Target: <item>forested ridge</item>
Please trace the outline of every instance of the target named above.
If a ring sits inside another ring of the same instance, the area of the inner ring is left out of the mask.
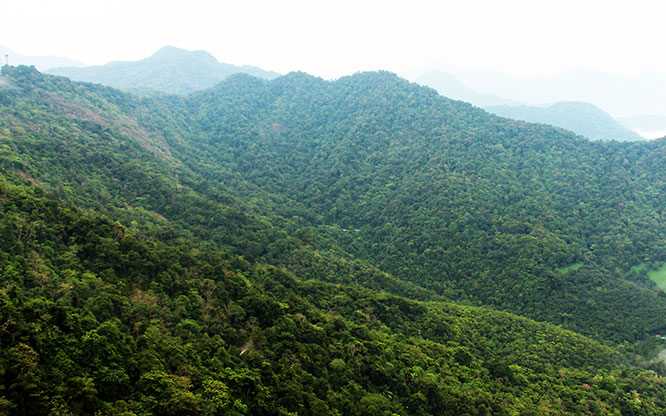
[[[503,119],[385,73],[362,73],[330,83],[298,72],[269,81],[235,74],[212,89],[186,96],[141,98],[109,88],[40,74],[32,68],[4,66],[0,81],[0,268],[3,282],[0,291],[0,407],[8,414],[452,414],[663,414],[666,409],[663,365],[653,359],[661,345],[653,336],[666,328],[666,300],[644,272],[664,262],[664,143],[592,143],[561,130]]]
[[[483,106],[488,111],[504,117],[537,123],[544,123],[570,130],[593,140],[641,141],[645,139],[634,131],[624,126],[603,110],[589,103],[561,101],[546,107],[523,105],[501,105]]]
[[[416,87],[388,73],[356,75],[331,84],[302,74],[291,74],[270,83],[238,76],[212,90],[191,96],[189,107],[195,109],[203,134],[196,135],[198,158],[208,157],[209,165],[221,167],[218,180],[225,181],[229,171],[241,173],[247,181],[270,193],[291,198],[278,206],[284,216],[300,217],[302,212],[319,214],[306,224],[334,225],[360,231],[341,234],[338,242],[349,252],[366,259],[401,278],[418,283],[454,299],[490,304],[543,320],[564,324],[588,333],[617,339],[638,338],[663,327],[664,299],[658,298],[645,276],[630,276],[629,269],[640,264],[653,264],[663,261],[663,151],[662,142],[637,145],[589,142],[557,129],[499,119],[469,105],[444,99],[431,90]],[[566,273],[559,272],[563,267],[581,262],[585,267]],[[610,308],[622,312],[610,317],[605,312]],[[198,171],[213,178],[213,170]]]

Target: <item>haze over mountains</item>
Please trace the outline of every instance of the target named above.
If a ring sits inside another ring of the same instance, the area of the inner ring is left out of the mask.
[[[56,75],[66,76],[74,80],[100,83],[124,90],[130,90],[140,93],[158,92],[176,94],[186,94],[211,87],[232,74],[240,72],[250,74],[261,78],[272,79],[280,74],[251,66],[237,66],[218,62],[213,56],[204,51],[188,51],[170,46],[165,46],[151,56],[142,60],[134,62],[111,62],[105,65],[86,67],[63,67],[52,69],[46,72]]]
[[[56,67],[70,66],[75,67],[80,67],[85,65],[82,63],[66,57],[52,56],[33,56],[23,55],[12,50],[8,47],[0,44],[0,57],[2,60],[2,65],[6,64],[5,59],[11,65],[34,65],[38,70],[43,71]]]
[[[634,141],[645,140],[645,138],[621,124],[607,113],[592,104],[577,102],[559,102],[546,107],[540,107],[523,105],[513,106],[489,106],[483,107],[488,111],[504,117],[531,122],[548,124],[570,130],[593,140],[603,140]]]
[[[619,117],[618,120],[624,125],[636,131],[643,136],[651,139],[655,138],[666,137],[666,116],[660,115],[648,115],[625,117]]]
[[[600,106],[614,114],[631,114],[631,130],[643,137],[654,138],[666,135],[666,118],[652,117],[649,122],[643,114],[659,114],[663,109],[660,101],[638,99],[639,96],[654,95],[654,90],[666,82],[658,76],[633,78],[599,74],[592,71],[578,70],[547,78],[537,79],[523,79],[492,71],[451,68],[465,80],[465,85],[450,73],[439,70],[428,71],[414,80],[419,83],[433,87],[447,96],[469,102],[481,107],[493,106],[537,104],[540,108],[545,103],[560,101],[579,101]],[[250,66],[237,66],[218,62],[213,56],[203,51],[190,51],[168,46],[145,59],[134,62],[112,62],[105,65],[86,67],[65,58],[58,60],[49,60],[47,65],[35,60],[18,59],[17,63],[36,64],[38,68],[53,74],[67,76],[71,79],[99,83],[141,94],[167,93],[186,94],[210,87],[233,73],[242,72],[268,79],[276,77],[277,73]],[[565,106],[559,105],[555,114],[545,115],[543,110],[521,108],[501,111],[502,115],[509,116],[522,120],[548,123],[568,129],[592,139],[639,140],[638,135],[628,132],[615,121],[606,125],[607,116],[601,114],[601,110],[590,110],[580,113],[571,107],[572,114],[564,115]],[[490,91],[493,93],[480,93],[476,91]],[[641,113],[649,108],[651,112]],[[20,57],[12,51],[12,56]],[[589,126],[581,128],[586,122]]]
[[[546,76],[534,77],[520,77],[497,71],[474,68],[465,68],[443,65],[443,71],[453,74],[460,81],[472,89],[531,104],[553,103],[559,101],[577,101],[595,104],[616,117],[623,117],[650,114],[666,115],[666,105],[660,97],[666,95],[666,74],[657,73],[621,74],[612,74],[584,68],[578,68]]]
[[[510,106],[523,104],[521,101],[511,100],[492,94],[482,94],[466,86],[451,74],[443,71],[436,70],[432,70],[414,79],[418,84],[429,86],[435,89],[443,95],[450,98],[471,103],[479,107],[506,105]]]
[[[666,96],[666,75],[660,73],[614,74],[581,68],[547,76],[523,78],[496,71],[443,65],[443,72],[451,74],[471,89],[532,105],[540,105],[562,101],[573,101],[593,104],[608,112],[617,120],[623,122],[628,116],[634,119],[624,124],[631,124],[631,129],[650,139],[664,136],[666,132],[666,105],[661,97]],[[648,115],[653,117],[651,121],[644,120]],[[659,119],[655,123],[655,114]]]
[[[548,124],[567,129],[593,140],[609,140],[628,141],[643,140],[644,138],[637,133],[624,126],[601,109],[589,103],[573,102],[560,102],[546,106],[530,106],[520,102],[507,99],[491,94],[481,94],[467,87],[452,75],[442,71],[434,70],[426,73],[415,80],[419,84],[433,87],[444,96],[468,102],[502,116],[525,121]],[[642,120],[634,120],[640,124]]]

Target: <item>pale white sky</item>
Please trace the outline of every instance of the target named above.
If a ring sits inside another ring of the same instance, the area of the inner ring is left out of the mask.
[[[519,76],[545,75],[576,67],[587,67],[613,73],[666,72],[666,47],[663,31],[666,1],[567,0],[542,1],[534,0],[377,1],[343,0],[325,2],[293,0],[256,1],[250,0],[222,1],[116,0],[112,1],[78,0],[2,0],[0,7],[0,43],[23,55],[52,55],[65,56],[89,64],[102,64],[112,60],[138,60],[148,56],[166,44],[191,50],[202,49],[212,53],[219,61],[234,64],[249,64],[284,73],[297,69],[329,79],[363,70],[384,69],[403,74],[436,63],[501,70]]]

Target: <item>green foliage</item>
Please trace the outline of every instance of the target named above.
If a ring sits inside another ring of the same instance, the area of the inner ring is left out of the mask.
[[[594,414],[603,409],[620,414],[630,407],[640,414],[657,414],[665,409],[666,386],[657,374],[624,368],[625,357],[612,348],[548,324],[541,324],[506,313],[439,302],[420,302],[357,286],[337,285],[314,280],[302,281],[286,270],[258,264],[238,269],[239,262],[206,250],[192,248],[191,244],[150,240],[106,219],[91,217],[48,198],[37,189],[1,184],[2,282],[0,289],[0,366],[3,370],[3,406],[10,413],[44,413],[57,408],[60,413],[189,414],[474,414],[551,413]]]
[[[184,98],[162,97],[140,99],[111,89],[44,76],[29,68],[4,67],[0,109],[0,411],[11,414],[259,414],[276,415],[451,414],[663,414],[666,408],[663,366],[650,360],[657,341],[615,346],[609,341],[640,340],[665,327],[666,298],[659,296],[644,271],[665,261],[663,213],[664,155],[663,142],[639,144],[591,143],[549,128],[505,121],[383,73],[360,74],[331,83],[296,73],[271,82],[235,75],[216,88]]]
[[[465,104],[448,100],[387,73],[366,73],[329,83],[303,74],[291,74],[268,83],[238,75],[212,89],[187,98],[198,134],[191,136],[198,159],[184,162],[194,170],[216,182],[238,173],[250,184],[235,194],[265,213],[293,219],[321,237],[315,244],[337,247],[345,256],[353,255],[404,281],[408,281],[454,300],[493,306],[608,339],[635,340],[664,329],[666,305],[648,279],[628,272],[635,264],[662,262],[665,255],[663,182],[663,142],[637,143],[603,143],[586,141],[557,129],[499,119]],[[565,266],[580,263],[586,266],[563,274]],[[618,312],[609,317],[606,310]]]

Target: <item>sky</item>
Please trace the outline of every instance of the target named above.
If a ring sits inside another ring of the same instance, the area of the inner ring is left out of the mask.
[[[497,70],[523,77],[547,75],[573,68],[584,67],[614,73],[666,72],[666,44],[663,40],[663,18],[666,14],[666,2],[657,1],[571,0],[544,1],[536,0],[379,1],[341,0],[327,2],[291,0],[256,1],[250,0],[222,1],[116,0],[112,1],[76,0],[1,0],[0,43],[23,55],[62,55],[89,65],[118,60],[139,60],[152,54],[166,44],[190,50],[207,50],[223,63],[248,64],[283,73],[298,69],[330,80],[364,70],[383,69],[405,75],[422,69],[448,65]]]

